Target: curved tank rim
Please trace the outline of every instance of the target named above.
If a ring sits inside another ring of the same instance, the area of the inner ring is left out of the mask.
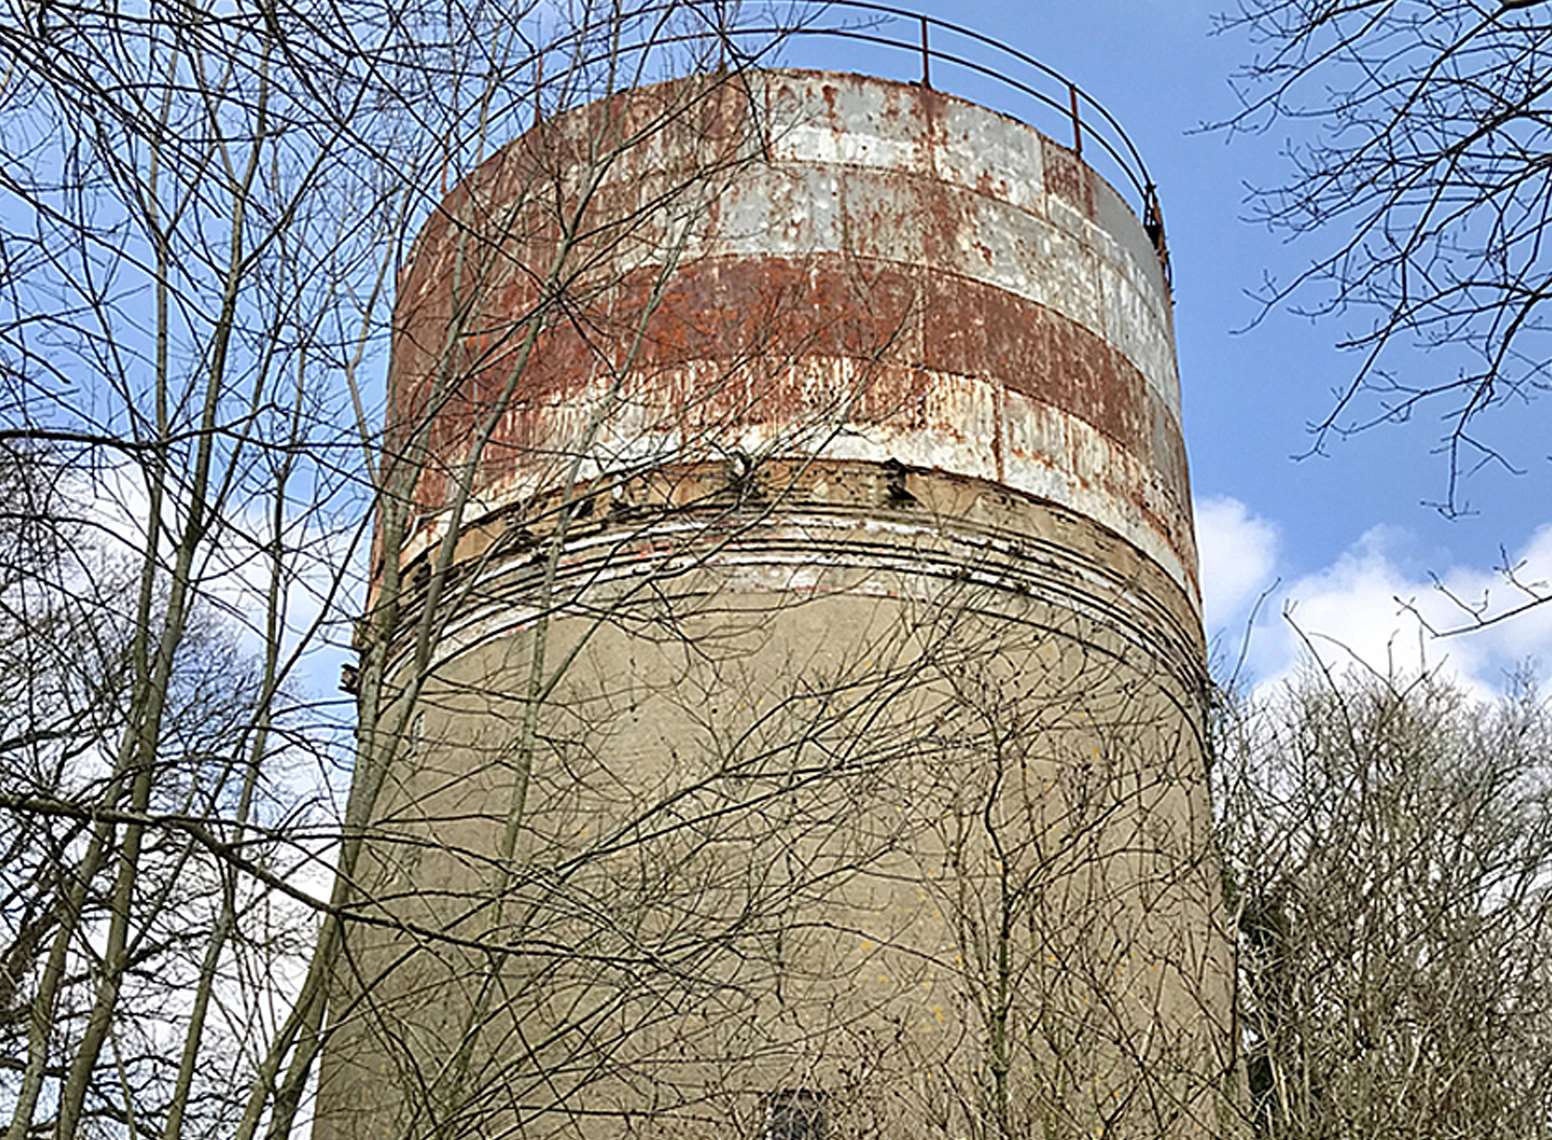
[[[913,81],[896,79],[858,70],[782,66],[751,68],[745,71],[728,73],[728,79],[735,80],[740,76],[787,76],[807,78],[833,78],[925,93],[997,118],[1031,133],[1039,140],[1059,148],[1109,190],[1141,227],[1146,222],[1125,193],[1112,180],[1084,158],[1072,147],[1019,116],[959,94]],[[449,214],[449,205],[464,188],[502,160],[505,154],[551,122],[568,117],[608,99],[648,92],[710,76],[685,75],[622,89],[612,94],[578,103],[553,118],[529,126],[500,144],[487,156],[449,186],[417,229],[408,254],[398,271],[399,278],[412,268],[424,236],[438,218]]]
[[[943,101],[996,119],[1029,134],[1032,141],[1057,147],[1104,186],[1140,228],[1144,223],[1125,194],[1072,148],[1015,114],[992,107],[971,98],[914,81],[891,78],[859,70],[783,66],[729,72],[725,78],[732,83],[743,77],[788,77],[801,80],[832,80],[933,96]],[[423,221],[409,254],[397,274],[401,286],[405,275],[415,268],[421,242],[440,220],[449,215],[449,204],[472,183],[503,160],[504,156],[544,127],[610,99],[627,99],[637,93],[645,93],[692,81],[715,79],[713,74],[679,76],[623,89],[611,95],[581,102],[540,124],[532,125],[502,143],[441,195],[433,212]],[[1199,569],[1192,559],[1185,559],[1182,591],[1191,606],[1199,612],[1201,604]],[[459,530],[469,530],[509,509],[504,505],[466,517]],[[1075,509],[1068,504],[1031,492],[1010,488],[1017,496],[1037,504],[1053,504],[1062,509]],[[1135,549],[1136,544],[1124,534],[1096,519],[1092,522]],[[1173,296],[1166,283],[1164,300],[1172,308]],[[1162,567],[1154,555],[1139,550],[1145,559]],[[752,165],[759,167],[765,160],[754,159]],[[415,561],[414,554],[402,564]]]

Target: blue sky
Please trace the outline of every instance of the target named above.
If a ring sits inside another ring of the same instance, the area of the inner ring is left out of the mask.
[[[1433,450],[1441,432],[1441,405],[1405,425],[1386,425],[1333,445],[1328,456],[1298,459],[1311,445],[1308,425],[1329,412],[1334,391],[1350,379],[1356,360],[1332,347],[1343,333],[1363,328],[1363,315],[1317,323],[1281,310],[1256,323],[1260,308],[1250,295],[1268,277],[1284,281],[1305,267],[1322,246],[1289,242],[1246,219],[1247,184],[1271,185],[1288,171],[1280,153],[1290,141],[1288,126],[1234,139],[1198,128],[1231,113],[1237,104],[1228,78],[1254,51],[1242,36],[1212,34],[1212,14],[1227,5],[1188,0],[1089,0],[1075,4],[1018,4],[986,0],[922,0],[918,9],[979,30],[1046,62],[1081,84],[1116,115],[1141,150],[1161,191],[1175,267],[1178,345],[1204,567],[1209,634],[1218,636],[1222,652],[1236,657],[1251,606],[1276,581],[1252,636],[1248,667],[1262,680],[1283,674],[1295,653],[1298,636],[1281,615],[1290,603],[1304,634],[1341,639],[1372,664],[1442,664],[1484,691],[1498,687],[1515,662],[1538,657],[1543,677],[1552,673],[1552,607],[1488,632],[1439,640],[1423,637],[1396,597],[1412,603],[1438,626],[1458,626],[1461,613],[1431,583],[1436,575],[1462,597],[1500,607],[1513,600],[1494,570],[1502,554],[1529,558],[1530,578],[1552,578],[1552,506],[1547,496],[1552,459],[1533,407],[1500,423],[1496,439],[1524,473],[1482,472],[1467,487],[1476,515],[1448,520],[1427,503],[1443,496],[1448,466]],[[990,83],[939,64],[934,84],[1020,114],[1056,135],[1059,121],[1042,120]],[[815,45],[793,53],[799,62],[907,74],[911,60]],[[1417,356],[1407,366],[1441,365]]]
[[[1290,606],[1305,635],[1340,639],[1376,666],[1442,662],[1484,692],[1497,688],[1513,664],[1534,657],[1541,675],[1552,680],[1552,605],[1486,632],[1441,640],[1422,638],[1398,597],[1444,629],[1465,617],[1432,583],[1436,575],[1461,598],[1500,609],[1516,599],[1493,571],[1503,552],[1528,559],[1527,578],[1552,581],[1552,455],[1536,408],[1501,420],[1497,440],[1525,473],[1483,472],[1467,488],[1480,513],[1451,521],[1426,504],[1444,493],[1447,464],[1431,451],[1442,429],[1435,409],[1404,426],[1387,425],[1334,445],[1328,456],[1296,459],[1311,446],[1307,425],[1326,414],[1357,363],[1332,347],[1363,320],[1314,322],[1277,310],[1256,324],[1260,308],[1250,295],[1267,277],[1288,280],[1321,251],[1319,243],[1293,244],[1245,220],[1248,184],[1270,185],[1286,175],[1287,127],[1233,139],[1199,128],[1232,113],[1237,104],[1228,80],[1254,50],[1241,36],[1212,36],[1212,14],[1233,0],[1085,0],[1081,3],[1011,3],[1004,0],[913,0],[921,10],[972,28],[1044,61],[1081,84],[1122,122],[1143,154],[1161,191],[1174,267],[1177,337],[1203,562],[1208,631],[1227,658],[1237,657],[1253,604],[1275,583],[1252,630],[1246,662],[1253,678],[1282,676],[1296,656],[1300,635],[1282,616]],[[846,43],[807,41],[788,52],[787,62],[916,78],[914,56]],[[1067,124],[990,80],[938,63],[934,84],[1023,117],[1065,141]],[[335,658],[327,657],[323,689],[332,689]]]

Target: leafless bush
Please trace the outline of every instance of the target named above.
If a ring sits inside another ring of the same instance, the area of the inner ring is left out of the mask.
[[[1222,724],[1214,776],[1230,903],[1239,928],[1239,1012],[1256,1134],[1269,1137],[1540,1137],[1552,1127],[1547,1088],[1552,1026],[1552,977],[1547,970],[1552,852],[1547,765],[1552,726],[1543,698],[1523,683],[1494,705],[1480,704],[1437,675],[1401,678],[1354,672],[1339,675],[1314,667],[1266,701],[1236,709]]]

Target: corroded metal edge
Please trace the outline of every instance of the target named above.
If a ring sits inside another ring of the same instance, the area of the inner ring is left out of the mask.
[[[1018,121],[955,97],[892,82],[823,72],[779,72],[759,75],[766,110],[763,141],[773,164],[752,168],[713,206],[686,269],[778,282],[786,266],[797,266],[842,299],[841,320],[865,323],[882,308],[904,334],[895,357],[859,379],[855,356],[810,353],[741,385],[746,409],[724,422],[717,445],[767,456],[806,446],[781,423],[854,398],[860,383],[887,395],[865,401],[894,413],[825,424],[825,454],[918,466],[995,481],[1093,517],[1164,567],[1194,604],[1198,592],[1167,289],[1144,273],[1146,238],[1136,217],[1102,210],[1104,182],[1063,148]],[[670,421],[728,378],[704,352],[688,351],[682,328],[658,338],[672,349],[627,385],[631,391],[594,454],[582,456],[581,477],[684,457],[708,438]],[[563,380],[552,386],[539,378],[504,417],[493,451],[512,457],[481,470],[475,512],[498,510],[541,493],[554,479],[554,464],[522,466],[523,451],[560,451],[599,396],[576,384],[585,371],[563,347],[547,344],[542,371]],[[436,324],[435,284],[447,276],[432,256],[405,281],[409,312],[399,326]],[[1063,355],[1032,362],[1012,324],[1029,331],[1054,322],[1084,332]],[[774,399],[756,416],[749,386],[780,387],[783,377],[799,391],[827,388],[815,405]],[[423,488],[422,532],[405,553],[411,559],[439,534],[435,472]],[[456,463],[462,424],[439,421],[433,450]],[[746,282],[723,290],[720,305],[745,312],[760,290]],[[809,345],[813,321],[775,327],[775,344]],[[895,303],[879,306],[878,272],[899,277]],[[826,221],[824,171],[832,171],[840,205]],[[1005,145],[966,146],[988,123]],[[474,179],[509,180],[499,155]],[[397,366],[392,391],[401,400],[416,387]],[[715,305],[716,289],[702,285],[685,292],[703,305]],[[974,287],[983,290],[979,306],[944,303]],[[1037,228],[1021,241],[1004,222],[1021,217]],[[943,350],[968,335],[977,343],[950,362]],[[858,291],[853,270],[877,266],[868,288]],[[609,184],[635,188],[628,164]],[[1140,244],[1116,239],[1117,221]],[[1099,272],[1092,287],[1081,284],[1085,272]],[[650,249],[636,269],[655,264]]]

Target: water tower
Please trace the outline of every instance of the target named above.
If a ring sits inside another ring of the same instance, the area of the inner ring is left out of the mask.
[[[639,88],[554,116],[513,142],[452,191],[425,229],[399,285],[387,450],[409,477],[405,540],[388,553],[403,575],[404,636],[392,646],[403,739],[378,800],[360,887],[370,923],[351,927],[319,1092],[317,1136],[980,1137],[1215,1135],[1230,1056],[1228,949],[1209,844],[1203,753],[1204,651],[1163,230],[1156,198],[1123,134],[1075,88],[1042,86],[1060,141],[1017,119],[917,83],[819,71],[728,71]],[[1085,157],[1118,156],[1113,185]]]

